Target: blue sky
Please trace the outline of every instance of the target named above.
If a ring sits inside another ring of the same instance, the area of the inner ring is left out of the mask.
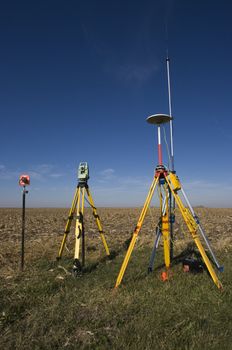
[[[21,191],[18,185],[19,174],[27,173],[32,177],[26,204],[31,207],[70,207],[77,180],[77,168],[80,161],[88,161],[90,168],[90,187],[97,206],[141,206],[147,193],[157,161],[156,130],[144,120],[148,115],[159,113],[168,113],[168,103],[166,69],[166,51],[168,47],[171,64],[171,79],[174,125],[175,169],[193,205],[203,205],[213,207],[232,207],[231,160],[232,130],[231,85],[232,71],[231,22],[232,4],[228,1],[187,1],[183,0],[163,1],[103,1],[58,1],[8,1],[0,4],[0,114],[1,118],[0,159],[0,207],[21,206]]]

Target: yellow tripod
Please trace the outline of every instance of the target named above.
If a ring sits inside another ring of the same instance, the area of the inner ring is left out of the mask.
[[[148,118],[148,122],[158,125],[158,156],[159,164],[156,168],[156,172],[142,210],[138,221],[134,231],[126,254],[117,278],[115,288],[120,285],[136,242],[137,238],[142,226],[156,187],[158,187],[160,202],[160,210],[161,214],[160,219],[160,230],[158,234],[162,235],[164,248],[164,258],[166,269],[168,270],[170,266],[170,208],[168,202],[170,194],[172,195],[180,211],[190,233],[201,255],[211,277],[218,288],[222,288],[222,285],[216,274],[201,242],[199,235],[200,233],[206,244],[215,264],[220,272],[224,269],[218,263],[207,238],[199,221],[183,189],[177,176],[174,171],[172,172],[168,171],[162,164],[162,157],[160,131],[160,124],[170,121],[171,117],[166,115],[155,115]],[[185,207],[182,200],[179,195],[179,192],[181,192],[186,202],[187,206]],[[157,244],[154,248],[156,249],[158,245],[158,236]]]
[[[87,181],[89,177],[88,163],[80,163],[78,174],[79,181],[77,186],[69,213],[68,219],[65,228],[64,236],[63,237],[59,251],[57,259],[61,259],[67,237],[70,231],[71,225],[74,218],[76,220],[75,235],[75,245],[74,258],[73,273],[76,275],[81,271],[85,264],[85,240],[84,217],[84,212],[85,194],[87,195],[88,201],[92,209],[93,215],[95,219],[101,239],[105,249],[107,256],[110,256],[109,248],[108,247],[102,227],[100,219],[91,194],[89,188]],[[82,240],[82,250],[81,254],[82,258],[82,263],[80,263],[80,240]]]

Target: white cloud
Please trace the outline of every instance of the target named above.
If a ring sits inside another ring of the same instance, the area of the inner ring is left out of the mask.
[[[104,176],[110,176],[115,173],[115,170],[111,168],[107,168],[109,169],[106,169],[100,172],[101,175]]]
[[[0,167],[0,179],[3,180],[7,180],[17,177],[19,177],[19,172],[10,170],[11,169],[7,169],[7,167],[5,165],[1,164]]]
[[[31,170],[29,171],[28,172],[32,178],[37,179],[35,180],[43,181],[49,178],[53,178],[53,179],[62,177],[63,175],[62,173],[58,172],[57,171],[56,167],[52,164],[41,164],[31,167]]]
[[[232,190],[232,185],[225,184],[221,183],[211,182],[203,180],[194,180],[183,183],[182,182],[183,187],[189,190],[197,190],[195,189],[203,190],[201,189],[208,190],[217,190],[218,188],[223,191],[227,190],[230,191]]]
[[[119,179],[118,180],[121,185],[125,187],[129,186],[133,186],[136,188],[140,187],[145,188],[149,188],[149,187],[151,184],[153,179],[152,178],[148,179],[150,178],[143,176],[124,176],[126,177],[122,177]]]
[[[40,180],[39,181],[43,179],[42,174],[38,173],[40,172],[33,171],[29,171],[28,173],[31,178],[36,180]]]
[[[50,174],[51,172],[54,168],[55,167],[51,164],[39,164],[41,165],[37,165],[34,169],[36,169],[34,170],[41,174]]]
[[[59,178],[63,176],[63,174],[59,173],[53,173],[49,175],[50,177],[55,178]]]
[[[106,168],[108,169],[105,169],[99,172],[99,178],[96,180],[99,182],[103,182],[111,180],[115,178],[115,170],[111,168]]]
[[[186,194],[188,197],[192,205],[203,205],[207,207],[232,207],[232,185],[224,183],[211,182],[204,180],[192,180],[187,182],[183,182],[182,185],[183,189],[186,190]]]
[[[33,166],[28,167],[23,169],[21,168],[13,170],[6,167],[5,165],[1,164],[0,167],[0,179],[3,180],[9,180],[19,178],[19,177],[22,173],[27,174],[31,177],[31,179],[39,181],[44,181],[49,178],[59,178],[63,176],[63,174],[56,171],[56,167],[51,164],[41,164]]]

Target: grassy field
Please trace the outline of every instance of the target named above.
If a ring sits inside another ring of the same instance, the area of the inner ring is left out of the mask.
[[[154,229],[158,216],[157,209],[151,209],[137,242],[121,286],[117,289],[113,289],[126,249],[126,242],[136,223],[140,209],[100,209],[99,213],[102,219],[109,247],[117,254],[113,260],[104,259],[104,250],[100,241],[90,212],[86,210],[85,223],[87,237],[86,270],[80,277],[75,278],[71,275],[74,243],[71,232],[63,257],[58,263],[55,258],[60,244],[68,211],[64,209],[31,209],[27,211],[27,231],[25,271],[19,273],[20,215],[20,209],[1,209],[0,236],[1,243],[0,258],[1,285],[0,290],[0,349],[174,349],[232,349],[232,269],[231,265],[232,247],[232,209],[210,209],[200,208],[198,212],[217,256],[224,266],[225,270],[220,276],[223,286],[223,291],[219,291],[207,273],[184,273],[181,262],[174,264],[171,278],[165,282],[161,282],[160,275],[163,270],[163,253],[161,244],[158,251],[154,273],[146,274],[154,238]],[[177,214],[174,246],[176,254],[180,254],[191,242],[185,227]]]

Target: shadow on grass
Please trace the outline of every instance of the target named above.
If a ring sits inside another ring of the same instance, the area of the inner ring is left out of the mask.
[[[108,261],[112,261],[113,260],[118,256],[120,252],[118,251],[112,250],[109,256],[105,256],[98,260],[87,264],[88,265],[83,266],[82,267],[80,263],[79,270],[74,273],[73,275],[76,277],[86,274],[90,274],[92,272],[97,269],[97,268],[100,264],[104,264]],[[57,261],[60,262],[61,262],[61,260],[68,270],[70,266],[70,261],[74,262],[72,261],[74,260],[67,257],[57,260]]]
[[[171,267],[182,264],[183,266],[188,264],[189,268],[189,272],[194,273],[201,273],[205,271],[209,274],[208,270],[204,262],[200,253],[192,243],[190,243],[182,252],[173,258],[171,263]],[[165,268],[165,263],[159,265],[153,270],[155,271]],[[207,256],[213,265],[214,265],[214,261],[213,261],[211,256],[209,255],[207,251],[206,252]]]
[[[112,261],[113,260],[118,256],[120,252],[118,251],[112,250],[109,256],[105,256],[100,259],[99,261],[95,262],[92,263],[87,265],[88,266],[83,267],[82,271],[85,275],[85,273],[90,273],[96,269],[100,264],[103,264],[110,260]]]

